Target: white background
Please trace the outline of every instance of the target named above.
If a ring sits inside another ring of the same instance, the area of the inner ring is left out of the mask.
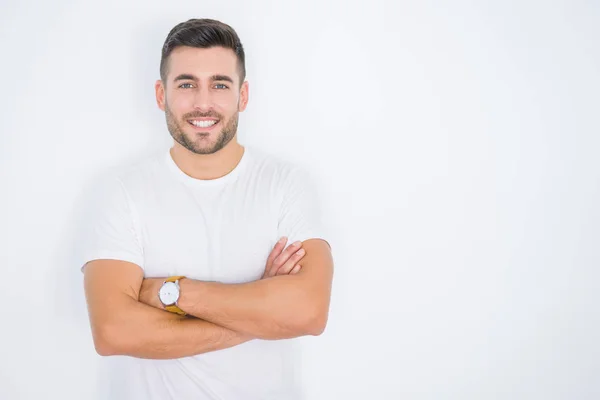
[[[130,1],[2,1],[0,11],[0,263],[1,281],[0,399],[95,399],[98,359],[91,341],[79,268],[74,262],[81,199],[97,174],[140,158],[171,143],[162,114],[155,105],[153,83],[157,79],[161,45],[172,25],[191,17],[208,17],[222,20],[236,28],[246,49],[250,102],[240,121],[240,142],[284,155],[314,172],[321,187],[326,218],[331,227],[336,269],[329,327],[321,337],[304,339],[308,399],[596,399],[600,397],[600,250],[600,145],[599,130],[600,6],[594,1],[427,2],[423,1]]]

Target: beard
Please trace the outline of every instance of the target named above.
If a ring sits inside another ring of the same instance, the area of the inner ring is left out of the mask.
[[[194,132],[186,134],[183,127],[189,125],[187,120],[195,118],[204,118],[209,117],[218,119],[220,123],[225,121],[222,115],[213,112],[207,113],[203,113],[196,111],[185,114],[179,122],[176,117],[171,111],[167,103],[165,106],[165,113],[168,130],[175,141],[193,153],[206,155],[215,153],[223,148],[236,136],[239,116],[238,111],[227,120],[225,126],[216,134],[212,132],[207,135],[216,135],[216,139],[212,143],[207,141],[203,135]]]

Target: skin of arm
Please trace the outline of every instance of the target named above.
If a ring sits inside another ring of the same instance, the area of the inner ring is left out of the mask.
[[[327,242],[321,239],[310,239],[303,242],[302,246],[306,254],[300,262],[301,270],[294,275],[282,275],[247,283],[237,284],[227,284],[187,279],[180,280],[181,295],[177,305],[186,313],[234,331],[257,338],[270,340],[291,338],[306,335],[320,335],[325,329],[328,317],[333,273],[333,261],[330,248]],[[165,279],[150,278],[143,281],[140,301],[157,308],[162,308],[157,295],[159,289]]]
[[[155,309],[138,301],[140,289],[143,279],[143,271],[138,265],[124,261],[112,260],[96,260],[88,263],[84,270],[84,285],[94,344],[97,352],[102,356],[117,355],[126,355],[140,358],[159,359],[169,359],[190,356],[232,347],[252,339],[250,335],[239,333],[235,331],[203,320],[185,317]]]

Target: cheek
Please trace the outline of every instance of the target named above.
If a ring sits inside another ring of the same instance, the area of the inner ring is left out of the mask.
[[[215,106],[224,111],[228,113],[232,113],[237,111],[238,101],[237,96],[233,95],[222,95],[215,97]]]
[[[193,108],[194,101],[194,97],[188,93],[178,93],[176,94],[171,94],[168,98],[168,104],[172,111],[179,113],[184,112],[188,112],[190,108]]]

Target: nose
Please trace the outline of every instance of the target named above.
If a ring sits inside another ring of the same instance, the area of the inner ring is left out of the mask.
[[[211,94],[209,88],[204,87],[200,87],[195,91],[194,101],[193,105],[195,109],[207,111],[212,107],[212,101]]]

